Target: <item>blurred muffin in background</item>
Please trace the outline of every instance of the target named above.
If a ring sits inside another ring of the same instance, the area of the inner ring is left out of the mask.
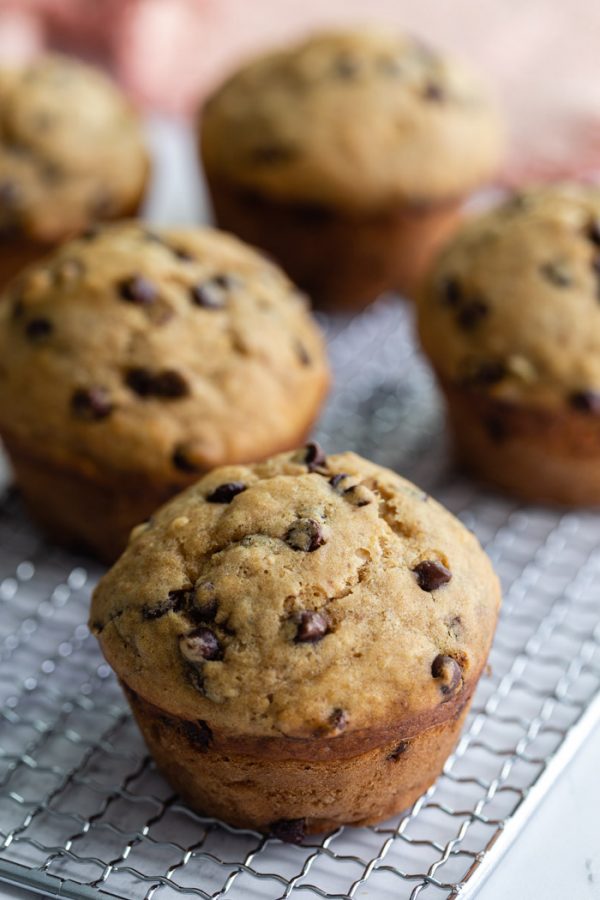
[[[41,256],[58,243],[87,227],[92,221],[130,216],[139,208],[149,175],[149,162],[140,124],[132,108],[108,78],[94,68],[59,55],[46,55],[22,68],[0,68],[0,285],[27,263]]]
[[[302,298],[280,270],[233,237],[208,229],[151,230],[130,221],[89,230],[16,278],[0,303],[0,432],[28,507],[54,540],[92,550],[101,559],[112,560],[124,548],[131,528],[146,519],[158,505],[216,465],[254,461],[295,446],[307,436],[327,390],[329,377],[323,339]]]
[[[581,185],[558,185],[536,188],[512,197],[505,204],[465,225],[438,257],[419,302],[419,327],[423,347],[430,358],[448,402],[449,418],[459,455],[476,475],[527,500],[576,505],[600,505],[600,189]]]
[[[412,292],[434,249],[455,225],[465,196],[494,175],[502,157],[503,142],[500,118],[476,77],[416,40],[385,30],[320,34],[298,45],[260,57],[237,72],[205,103],[201,119],[201,151],[218,224],[270,252],[321,307],[361,308],[390,287]]]

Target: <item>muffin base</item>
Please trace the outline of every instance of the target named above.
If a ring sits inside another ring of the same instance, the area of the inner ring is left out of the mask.
[[[600,416],[571,409],[566,405],[561,409],[527,407],[474,392],[442,381],[442,387],[447,399],[449,419],[459,460],[476,476],[527,501],[554,505],[587,506],[600,506]]]
[[[173,496],[198,480],[203,474],[201,470],[187,476],[174,473],[172,481],[153,481],[134,472],[115,473],[111,479],[101,480],[75,468],[59,464],[32,453],[23,443],[4,433],[3,442],[9,456],[16,481],[32,519],[55,542],[72,550],[90,553],[108,565],[112,564],[124,549],[134,526],[147,520],[156,509]],[[311,428],[305,429],[296,438],[271,448],[263,457],[303,445]]]
[[[318,206],[279,202],[258,193],[245,190],[208,175],[208,184],[218,225],[268,252],[284,267],[291,279],[309,294],[315,306],[331,310],[358,310],[366,306],[386,290],[397,290],[408,296],[413,295],[436,249],[458,225],[461,202],[397,206],[371,213],[350,213]]]
[[[325,760],[322,753],[311,754],[309,741],[275,740],[280,749],[278,754],[273,752],[273,739],[264,739],[266,752],[260,756],[260,740],[254,740],[246,751],[242,739],[228,745],[227,738],[214,743],[204,723],[192,723],[172,716],[152,705],[123,685],[138,725],[150,752],[163,775],[191,808],[202,814],[219,818],[234,826],[257,829],[278,836],[277,825],[282,822],[297,824],[301,833],[316,833],[333,829],[343,824],[360,825],[374,824],[408,808],[437,778],[457,741],[470,705],[472,691],[465,691],[444,721],[411,734],[387,736],[383,743],[351,755],[335,752],[335,738],[329,742],[330,752]]]

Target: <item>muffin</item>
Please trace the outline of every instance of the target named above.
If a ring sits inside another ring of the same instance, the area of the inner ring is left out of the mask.
[[[349,452],[327,457],[315,443],[253,466],[217,468],[157,512],[150,523],[136,530],[125,553],[101,581],[94,594],[90,622],[106,658],[121,681],[147,745],[161,771],[193,809],[237,826],[256,828],[290,841],[343,824],[372,824],[408,807],[438,776],[457,739],[490,648],[500,600],[498,581],[476,538],[440,505],[402,478]]]
[[[419,307],[419,325],[422,343],[434,367],[448,402],[449,417],[460,457],[475,474],[529,501],[578,505],[600,504],[600,190],[588,185],[559,185],[531,189],[467,224],[441,253],[424,288]]]
[[[82,230],[94,220],[117,218],[134,214],[140,205],[148,177],[149,165],[139,122],[123,96],[102,73],[84,64],[59,56],[43,56],[23,69],[0,69],[0,285],[26,264],[50,251],[56,244]]]
[[[78,544],[111,561],[125,546],[131,527],[146,519],[158,505],[216,465],[254,461],[297,445],[309,432],[328,387],[328,369],[322,337],[306,308],[306,302],[280,270],[233,237],[208,229],[149,230],[135,221],[105,226],[83,234],[16,278],[0,303],[0,431],[31,514],[59,541]]]
[[[434,248],[456,224],[463,198],[494,174],[501,158],[502,139],[498,115],[475,77],[416,40],[383,30],[316,35],[300,45],[261,57],[236,73],[205,103],[201,124],[201,152],[218,223],[271,253],[321,307],[360,308],[389,288],[411,292]]]

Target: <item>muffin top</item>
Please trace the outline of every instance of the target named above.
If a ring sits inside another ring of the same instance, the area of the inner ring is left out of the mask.
[[[292,48],[262,56],[233,75],[204,106],[202,124],[202,151],[209,173],[279,200],[354,209],[385,208],[398,202],[423,203],[452,201],[491,176],[499,163],[503,143],[497,113],[474,76],[414,39],[386,31],[366,31],[317,35]]]
[[[147,175],[148,161],[138,120],[120,92],[100,71],[72,59],[52,55],[41,57],[24,69],[0,69],[0,234],[5,236],[24,235],[36,241],[53,243],[81,229],[94,220],[133,213],[141,197]]]
[[[202,721],[215,734],[237,736],[310,738],[335,736],[420,719],[446,717],[466,700],[484,664],[494,630],[499,601],[498,581],[476,538],[445,509],[404,479],[351,453],[325,457],[317,444],[253,465],[217,468],[157,512],[149,524],[136,529],[123,556],[101,581],[93,597],[91,624],[105,655],[126,686],[171,715]]]
[[[544,405],[569,404],[582,409],[596,400],[600,409],[600,190],[583,184],[534,188],[513,197],[498,208],[473,220],[464,226],[441,253],[424,288],[419,305],[419,324],[422,343],[441,379],[507,400]]]
[[[322,337],[306,308],[306,302],[277,267],[233,237],[211,229],[151,230],[136,222],[126,222],[92,229],[18,276],[0,302],[0,431],[40,457],[99,478],[116,473],[135,473],[188,484],[193,473],[221,464],[258,459],[297,444],[306,433],[328,384],[328,371]]]

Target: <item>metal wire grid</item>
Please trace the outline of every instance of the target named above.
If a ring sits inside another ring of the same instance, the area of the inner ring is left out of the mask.
[[[358,319],[328,329],[337,383],[319,435],[329,450],[348,446],[407,473],[437,496],[479,534],[504,582],[505,600],[489,673],[482,679],[463,737],[439,780],[406,814],[374,828],[342,829],[297,848],[196,815],[178,802],[149,760],[116,684],[85,625],[89,593],[100,571],[88,560],[71,558],[47,545],[28,525],[15,496],[8,492],[0,508],[0,878],[66,897],[170,898],[182,895],[206,898],[286,898],[292,896],[402,898],[463,896],[497,857],[505,835],[530,814],[536,785],[561,768],[568,754],[557,750],[576,746],[585,724],[600,717],[600,703],[591,703],[600,686],[600,630],[596,584],[600,574],[600,518],[590,513],[558,514],[485,494],[448,467],[438,406],[428,372],[412,347],[410,313],[397,304],[382,302]]]

